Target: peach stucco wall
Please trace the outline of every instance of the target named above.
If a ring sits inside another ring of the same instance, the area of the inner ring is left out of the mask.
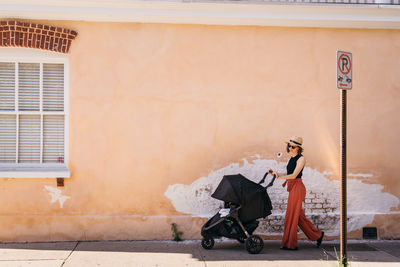
[[[256,154],[264,158],[274,158],[277,151],[283,151],[283,140],[293,135],[303,136],[306,149],[307,167],[332,173],[328,179],[339,179],[339,93],[335,84],[337,50],[351,51],[353,55],[353,90],[348,93],[348,172],[373,174],[370,178],[362,178],[364,183],[381,184],[384,192],[400,197],[399,166],[400,106],[400,30],[377,30],[181,25],[124,23],[94,23],[62,21],[47,21],[43,23],[75,29],[79,36],[73,41],[69,57],[70,66],[69,167],[73,175],[66,181],[61,194],[71,197],[62,206],[50,202],[51,198],[43,186],[56,186],[56,179],[0,179],[0,241],[135,239],[170,239],[170,222],[177,222],[185,234],[185,238],[197,238],[204,219],[178,212],[164,194],[170,184],[189,184],[213,171]],[[381,238],[400,237],[399,206],[387,214],[377,215],[371,225],[378,227]],[[361,231],[355,231],[349,236],[360,237]]]

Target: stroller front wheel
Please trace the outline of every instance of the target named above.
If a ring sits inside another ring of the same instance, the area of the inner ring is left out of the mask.
[[[211,237],[205,237],[207,238],[203,238],[201,242],[202,247],[205,249],[211,249],[214,245],[214,239]]]
[[[260,253],[264,246],[262,238],[257,235],[252,235],[247,238],[245,243],[246,249],[250,254],[256,254]]]

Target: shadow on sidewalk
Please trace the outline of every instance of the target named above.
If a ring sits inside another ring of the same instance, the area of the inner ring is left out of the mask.
[[[143,254],[147,253],[174,254],[190,254],[192,258],[198,259],[200,261],[258,261],[262,260],[285,261],[296,261],[321,260],[336,261],[336,257],[340,252],[340,247],[338,243],[334,242],[327,242],[318,248],[312,243],[308,241],[299,241],[299,250],[295,251],[287,251],[279,249],[280,242],[276,240],[264,240],[265,244],[264,248],[260,254],[254,255],[248,253],[243,245],[233,240],[217,240],[213,249],[207,251],[201,247],[199,239],[180,242],[168,241],[95,241],[73,242],[31,243],[0,243],[0,255],[5,251],[13,250],[15,254],[19,250],[40,251],[73,251],[74,253],[85,252],[109,252],[138,253]],[[397,240],[394,247],[389,244],[382,243],[379,248],[379,244],[366,242],[348,243],[348,253],[350,261],[381,262],[400,262],[400,258],[389,251],[386,251],[382,248],[387,247],[397,251],[400,244]]]

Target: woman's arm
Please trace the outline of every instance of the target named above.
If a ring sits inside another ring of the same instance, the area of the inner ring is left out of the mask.
[[[284,176],[288,175],[286,174],[288,173],[281,173],[273,172],[273,174],[275,174],[277,178]]]
[[[276,175],[277,177],[286,175],[286,173],[279,173],[275,172],[271,169],[270,168],[268,172],[273,175]]]
[[[305,165],[306,162],[304,156],[302,156],[297,160],[296,167],[293,173],[289,175],[281,175],[277,173],[273,173],[277,175],[277,178],[282,179],[290,180],[291,179],[296,179],[297,175],[298,175]]]

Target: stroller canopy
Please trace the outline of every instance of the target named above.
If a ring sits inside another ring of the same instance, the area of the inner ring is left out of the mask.
[[[239,219],[243,222],[248,222],[260,218],[264,218],[271,214],[272,207],[270,199],[265,188],[258,184],[257,184],[240,174],[235,175],[225,175],[215,191],[211,196],[212,197],[226,202],[230,202],[243,206],[239,211]]]

